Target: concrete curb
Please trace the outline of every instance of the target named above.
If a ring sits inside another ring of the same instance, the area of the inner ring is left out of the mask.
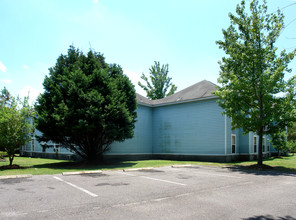
[[[153,167],[146,167],[144,168],[137,168],[123,169],[123,172],[137,171],[146,170],[150,170],[155,168]]]
[[[183,165],[173,165],[170,167],[175,168],[197,168],[201,166],[197,165],[194,165],[187,164]]]
[[[65,176],[70,175],[74,175],[89,174],[98,174],[104,172],[101,170],[95,170],[91,171],[85,171],[71,172],[63,172],[62,175]]]
[[[22,175],[14,175],[0,176],[0,179],[10,179],[25,178],[32,178],[32,174],[26,174]]]

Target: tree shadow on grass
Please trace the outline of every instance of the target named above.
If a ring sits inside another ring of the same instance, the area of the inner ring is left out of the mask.
[[[43,168],[56,169],[60,169],[67,170],[67,169],[71,170],[75,169],[76,170],[87,170],[106,169],[117,169],[129,167],[132,167],[137,164],[136,163],[121,161],[114,161],[110,162],[106,162],[94,164],[93,163],[81,162],[66,162],[50,163],[34,165],[33,164],[32,168]]]
[[[29,166],[20,166],[14,163],[14,167],[10,168],[7,166],[0,166],[0,171],[2,171],[10,169],[24,169],[37,168],[35,169],[45,168],[59,170],[67,170],[67,169],[71,170],[75,169],[76,170],[86,170],[107,169],[118,169],[123,168],[132,167],[138,163],[134,162],[120,161],[116,160],[118,161],[105,161],[98,163],[90,163],[83,161],[79,162],[69,161],[58,162],[38,164]]]
[[[276,160],[274,159],[282,159],[284,160],[293,156],[287,156],[285,157],[273,157],[266,159],[264,159],[263,164],[263,166],[259,167],[255,164],[247,165],[240,165],[240,163],[245,163],[243,162],[239,162],[234,165],[224,167],[234,172],[238,172],[246,174],[251,174],[267,176],[296,176],[296,168],[290,168],[283,166],[270,166],[265,164],[264,162]]]
[[[276,217],[275,217],[271,215],[262,215],[258,216],[254,216],[249,218],[243,218],[243,220],[296,220],[296,218],[292,217],[292,216]]]

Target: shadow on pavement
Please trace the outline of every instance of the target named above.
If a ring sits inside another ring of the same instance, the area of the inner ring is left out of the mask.
[[[274,217],[270,215],[264,215],[266,216],[261,215],[259,216],[255,216],[248,218],[243,218],[243,220],[296,220],[296,218],[290,216],[280,217]]]
[[[226,168],[233,172],[236,172],[245,174],[249,174],[265,176],[295,176],[296,178],[296,170],[294,169],[284,167],[276,166],[271,170],[261,170],[251,169],[247,166],[234,165],[236,166],[224,167]]]

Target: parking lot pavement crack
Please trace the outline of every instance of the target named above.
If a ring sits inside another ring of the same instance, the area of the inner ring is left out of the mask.
[[[198,171],[197,173],[199,174],[203,174],[211,176],[219,176],[223,177],[236,178],[240,179],[242,177],[232,175],[217,173],[202,172]]]
[[[173,197],[162,197],[164,198],[160,198],[152,200],[153,201],[159,202],[160,201],[171,199]]]
[[[160,202],[167,200],[178,198],[192,195],[194,193],[185,193],[181,194],[172,196],[162,197],[153,199],[146,201],[147,200],[137,202],[123,203],[118,204],[110,206],[113,208],[115,208],[129,206],[142,205],[147,203],[151,203]]]
[[[12,219],[16,217],[21,217],[19,216],[23,217],[29,213],[21,212],[13,211],[5,212],[1,211],[0,214],[0,218],[1,216],[7,218],[12,218]]]

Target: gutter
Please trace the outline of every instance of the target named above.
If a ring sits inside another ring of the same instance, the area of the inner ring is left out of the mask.
[[[139,102],[137,103],[140,105],[150,107],[158,107],[172,105],[187,103],[199,101],[209,100],[214,99],[218,99],[218,96],[209,96],[211,97],[206,97],[194,99],[184,100],[172,102],[163,103],[155,104],[150,104]]]

